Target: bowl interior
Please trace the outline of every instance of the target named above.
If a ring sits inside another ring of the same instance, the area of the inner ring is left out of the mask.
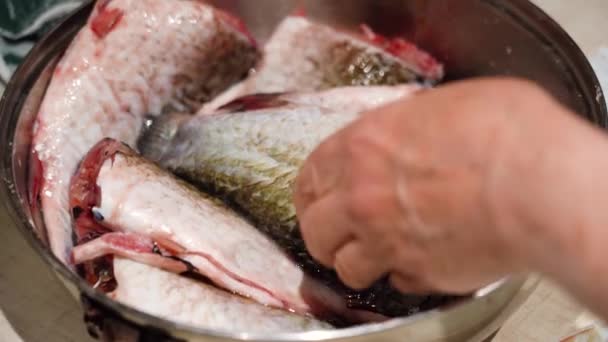
[[[304,1],[268,0],[213,0],[216,5],[230,10],[243,18],[258,39],[264,41],[282,18],[299,6],[303,6],[308,16],[339,27],[355,29],[364,22],[382,34],[404,36],[432,53],[446,64],[447,82],[469,77],[504,75],[524,77],[536,82],[550,91],[555,97],[594,124],[606,127],[607,114],[600,85],[591,67],[578,47],[554,22],[528,1],[522,0],[501,1],[497,0],[308,0]],[[450,310],[437,310],[409,318],[369,327],[357,327],[324,334],[289,334],[271,337],[249,336],[209,331],[179,325],[146,315],[111,301],[95,292],[51,255],[46,243],[46,235],[39,210],[31,207],[28,195],[29,156],[32,126],[55,64],[77,31],[85,22],[92,7],[88,4],[39,42],[16,72],[3,96],[0,112],[0,136],[7,140],[2,145],[0,172],[3,182],[2,197],[17,226],[41,255],[61,278],[73,284],[88,297],[134,321],[157,326],[170,331],[179,330],[226,338],[274,340],[319,340],[348,337],[392,329],[425,319],[449,320]],[[480,297],[490,296],[499,289],[484,292]]]

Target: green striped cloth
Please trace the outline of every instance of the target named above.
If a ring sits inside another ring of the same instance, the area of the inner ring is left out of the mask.
[[[84,0],[2,0],[0,6],[0,94],[4,88],[15,69],[37,40],[47,31],[77,8]]]

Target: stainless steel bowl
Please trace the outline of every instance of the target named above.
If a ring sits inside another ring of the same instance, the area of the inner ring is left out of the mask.
[[[526,0],[295,0],[217,0],[212,2],[243,17],[259,39],[264,40],[279,21],[297,5],[305,5],[309,16],[336,26],[353,28],[361,23],[367,23],[381,33],[404,36],[430,51],[447,65],[447,81],[483,75],[507,75],[524,77],[537,82],[565,104],[596,125],[606,127],[608,118],[601,88],[591,67],[581,51],[568,35],[542,11]],[[2,198],[18,229],[64,284],[82,303],[86,321],[91,332],[105,339],[138,340],[236,341],[240,340],[273,341],[458,341],[471,338],[484,339],[497,329],[511,310],[517,307],[535,285],[536,278],[523,276],[510,278],[477,292],[474,297],[460,304],[380,324],[368,325],[334,331],[258,336],[233,332],[221,332],[180,325],[147,315],[112,301],[92,289],[51,254],[47,245],[40,213],[31,211],[27,194],[28,157],[31,140],[31,128],[55,65],[68,44],[84,23],[92,7],[88,3],[37,44],[17,71],[7,87],[0,106],[0,136],[3,140],[0,171]]]

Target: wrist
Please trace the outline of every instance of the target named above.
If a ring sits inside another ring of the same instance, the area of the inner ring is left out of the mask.
[[[511,231],[509,243],[515,255],[519,255],[520,265],[541,272],[557,281],[591,309],[599,313],[608,314],[605,290],[608,286],[608,208],[608,137],[601,131],[592,127],[561,107],[549,118],[550,122],[535,136],[530,137],[527,148],[521,149],[514,160],[513,172],[510,176],[520,180],[520,186],[501,190],[506,194],[504,204],[512,212],[510,226],[502,229]]]
[[[547,183],[539,182],[535,185],[527,184],[535,192],[528,195],[529,199],[520,202],[522,217],[528,218],[524,222],[531,230],[539,233],[531,247],[529,255],[534,267],[557,281],[592,309],[601,312],[606,312],[605,290],[608,286],[608,263],[606,263],[608,252],[608,167],[608,139],[604,133],[570,116],[558,139],[550,151],[545,151],[536,168],[538,175],[528,179],[532,181],[537,177],[544,177]]]
[[[608,211],[598,207],[598,201],[608,204],[608,187],[602,186],[608,174],[608,157],[608,140],[599,132],[557,104],[552,103],[524,120],[525,125],[516,125],[505,142],[502,162],[498,164],[495,181],[496,187],[494,203],[495,223],[500,231],[516,271],[532,269],[560,278],[578,277],[574,273],[588,257],[582,252],[589,248],[598,249],[589,233],[599,226],[608,226]],[[606,201],[600,201],[599,195],[606,197]],[[552,115],[538,114],[544,112]]]

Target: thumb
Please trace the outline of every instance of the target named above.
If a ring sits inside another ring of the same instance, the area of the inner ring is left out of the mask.
[[[302,215],[310,206],[328,193],[338,185],[344,173],[344,158],[342,136],[344,134],[338,133],[325,141],[311,154],[302,167],[295,182],[294,197],[294,202],[298,215]]]

